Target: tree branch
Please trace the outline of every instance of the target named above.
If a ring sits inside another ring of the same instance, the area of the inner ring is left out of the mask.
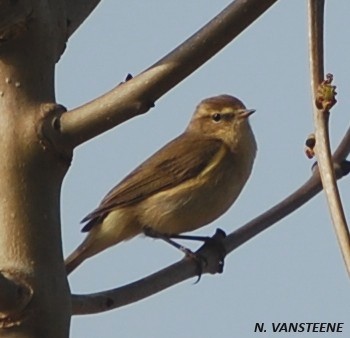
[[[62,142],[76,146],[90,139],[135,116],[146,112],[153,106],[155,101],[208,60],[238,35],[264,12],[278,0],[237,0],[232,3],[204,27],[169,54],[138,76],[115,88],[104,95],[82,106],[63,114],[60,119],[60,130],[63,138]]]
[[[122,287],[88,295],[72,295],[72,311],[73,315],[78,315],[98,313],[124,306],[150,296],[196,275],[196,270],[194,264],[188,260],[182,260],[147,277]]]
[[[349,128],[344,136],[335,152],[334,151],[333,159],[335,163],[338,163],[346,159],[347,157],[350,153],[350,128]]]
[[[324,9],[324,0],[309,0],[309,37],[310,55],[311,79],[314,107],[314,117],[316,144],[316,153],[321,179],[325,192],[332,220],[347,271],[350,277],[350,236],[336,181],[332,162],[329,138],[329,130],[328,126],[329,116],[329,110],[335,103],[335,87],[331,86],[332,77],[328,76],[328,79],[322,82],[324,77],[323,70],[323,31]]]
[[[323,81],[324,76],[323,37],[323,32],[324,24],[323,26],[324,10],[324,0],[309,0],[308,5],[309,27],[309,56],[311,79],[311,83],[313,99],[314,103],[316,99],[316,95],[318,88],[319,84]]]
[[[68,37],[70,37],[86,19],[96,7],[100,2],[102,0],[65,0],[66,4],[68,27]]]
[[[0,43],[8,40],[12,38],[17,35],[17,32],[21,30],[23,26],[26,22],[32,11],[32,6],[31,1],[27,0],[22,0],[14,2],[9,0],[0,0]]]
[[[138,281],[122,287],[88,295],[72,295],[72,302],[73,314],[91,314],[111,310],[137,301],[159,292],[167,288],[180,282],[195,276],[197,272],[195,264],[190,260],[184,259],[179,262],[172,265],[160,271]],[[222,241],[228,254],[255,236],[268,228],[303,205],[323,189],[322,188],[318,170],[316,169],[310,179],[297,190],[282,201],[267,211],[230,234]],[[334,158],[337,177],[338,179],[346,175],[350,172],[350,163],[343,161],[350,152],[350,127],[344,138],[336,151]],[[198,251],[209,261],[208,269],[204,269],[203,272],[209,272],[213,273],[213,265],[217,258],[214,254],[216,252],[207,247],[204,253],[203,248]]]

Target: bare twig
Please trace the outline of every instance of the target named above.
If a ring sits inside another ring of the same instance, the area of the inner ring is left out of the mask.
[[[308,5],[309,27],[309,55],[311,78],[311,83],[313,99],[314,103],[316,99],[316,95],[319,84],[323,81],[324,75],[323,40],[323,32],[324,24],[323,26],[324,10],[324,0],[309,0]]]
[[[349,128],[346,133],[338,147],[334,153],[333,160],[334,158],[334,162],[338,163],[342,161],[347,158],[347,157],[350,153],[350,128]]]
[[[89,295],[72,295],[73,314],[88,314],[106,311],[132,303],[149,296],[196,275],[196,266],[189,260],[183,260],[152,275],[138,281],[122,287]],[[297,209],[308,201],[323,189],[322,187],[318,171],[316,170],[308,181],[293,193],[285,199],[261,215],[257,217],[229,235],[223,241],[227,253],[231,252],[235,249]],[[349,173],[350,167],[349,162],[343,163],[344,159],[350,152],[350,128],[337,150],[335,160],[337,160],[335,167],[338,179]],[[210,263],[212,253],[210,250],[205,257]],[[206,269],[202,272],[209,272]]]
[[[335,104],[335,87],[331,86],[332,77],[322,82],[323,78],[323,26],[324,0],[309,0],[309,35],[310,57],[311,79],[314,107],[314,117],[316,144],[316,154],[322,182],[325,192],[332,220],[340,247],[349,276],[350,274],[350,237],[334,173],[329,140],[328,119],[329,121],[329,109]]]
[[[203,28],[169,54],[141,74],[122,85],[115,88],[108,93],[83,106],[77,108],[62,115],[60,121],[62,137],[62,142],[75,146],[84,142],[121,123],[130,118],[148,111],[155,101],[208,60],[238,35],[264,12],[278,0],[236,0]]]
[[[66,4],[67,11],[68,29],[68,36],[71,36],[76,30],[85,20],[91,13],[100,2],[102,0],[65,0]]]
[[[72,311],[73,315],[80,315],[98,313],[111,310],[120,307],[136,302],[168,288],[196,275],[196,267],[188,260],[182,260],[147,277],[122,287],[87,295],[72,295]]]

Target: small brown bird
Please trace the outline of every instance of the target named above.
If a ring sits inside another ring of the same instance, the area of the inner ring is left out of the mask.
[[[89,233],[82,243],[65,261],[67,273],[71,272],[86,259],[122,241],[129,239],[149,229],[166,237],[197,229],[213,221],[227,211],[237,198],[250,175],[257,150],[255,139],[247,118],[255,111],[246,109],[243,103],[233,96],[222,95],[203,100],[198,106],[185,132],[170,142],[134,170],[107,194],[97,209],[85,217],[81,222],[87,222],[81,231]]]

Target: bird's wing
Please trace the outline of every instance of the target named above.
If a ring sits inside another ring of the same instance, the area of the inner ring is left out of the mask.
[[[184,134],[178,137],[166,145],[157,152],[138,167],[126,177],[105,196],[98,208],[86,216],[81,222],[85,222],[89,221],[84,227],[82,231],[89,231],[96,223],[100,223],[108,213],[110,211],[119,206],[124,206],[131,205],[147,198],[156,193],[175,186],[185,181],[194,177],[203,171],[222,147],[226,147],[221,140],[200,138]]]

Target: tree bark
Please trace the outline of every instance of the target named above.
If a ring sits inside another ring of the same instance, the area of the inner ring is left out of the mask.
[[[67,8],[67,25],[68,35],[71,36],[85,20],[91,13],[100,2],[102,0],[65,0]]]
[[[0,26],[2,30],[0,42],[0,204],[0,268],[4,275],[15,276],[17,282],[31,290],[30,300],[26,306],[19,306],[10,312],[3,311],[0,322],[0,337],[68,337],[71,308],[68,285],[63,264],[60,228],[60,195],[61,183],[69,165],[47,141],[38,128],[41,119],[55,107],[54,84],[54,70],[55,64],[64,48],[66,37],[66,22],[64,1],[0,1]]]

